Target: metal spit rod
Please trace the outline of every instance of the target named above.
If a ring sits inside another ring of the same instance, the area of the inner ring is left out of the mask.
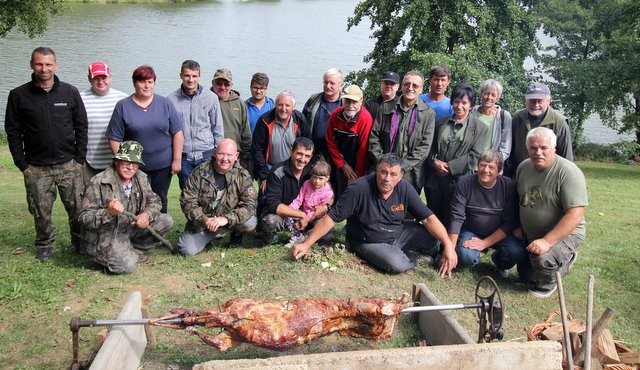
[[[75,324],[79,327],[109,326],[134,325],[142,325],[165,324],[179,324],[183,322],[183,318],[177,318],[173,319],[142,319],[120,320],[78,320],[76,323],[72,322],[72,325]]]
[[[436,311],[447,310],[466,309],[481,308],[489,303],[479,302],[481,303],[461,304],[435,305],[431,306],[419,306],[409,307],[404,309],[399,312],[403,313],[419,312]]]

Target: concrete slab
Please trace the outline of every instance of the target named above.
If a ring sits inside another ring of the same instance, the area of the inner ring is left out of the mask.
[[[521,343],[516,342],[466,345],[454,345],[346,352],[287,356],[263,359],[221,360],[208,362],[194,366],[192,370],[215,370],[219,369],[232,370],[238,369],[303,370],[347,370],[356,369],[379,370],[414,369],[445,370],[460,369],[489,370],[544,370],[561,369],[562,352],[560,344],[556,342],[544,341]]]

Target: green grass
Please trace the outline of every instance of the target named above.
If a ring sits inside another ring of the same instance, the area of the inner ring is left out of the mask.
[[[221,243],[193,258],[178,257],[160,246],[150,253],[151,264],[142,266],[131,275],[109,276],[71,251],[65,213],[60,201],[56,203],[54,219],[59,232],[52,263],[42,264],[35,259],[33,221],[27,210],[22,176],[15,167],[5,145],[0,147],[0,229],[0,362],[3,368],[40,369],[60,369],[69,365],[72,358],[71,335],[68,325],[71,318],[77,316],[86,319],[110,319],[116,317],[129,292],[140,291],[152,315],[159,316],[176,307],[200,309],[209,308],[236,297],[267,299],[371,297],[396,298],[411,290],[414,283],[425,283],[443,303],[473,303],[476,280],[484,274],[496,275],[486,256],[477,268],[455,273],[453,278],[441,280],[433,269],[421,268],[399,275],[389,275],[376,272],[348,253],[318,254],[311,260],[294,263],[289,257],[289,250],[280,245],[260,248],[252,236],[245,236],[245,248],[225,249]],[[640,221],[636,214],[640,206],[637,188],[640,181],[640,168],[609,163],[579,162],[587,177],[590,204],[587,210],[587,241],[572,272],[564,280],[568,308],[576,318],[585,318],[587,281],[590,274],[595,276],[595,319],[609,306],[616,314],[610,326],[613,335],[638,350],[640,315],[635,304],[640,301],[640,266],[638,254]],[[147,348],[143,361],[145,368],[190,368],[193,364],[215,359],[262,358],[283,354],[243,344],[225,353],[221,353],[183,332],[156,327],[157,346]],[[524,328],[544,319],[548,313],[558,309],[557,296],[544,300],[531,298],[512,272],[508,279],[497,279],[506,305],[505,341],[526,341]],[[394,336],[388,340],[376,342],[331,336],[287,352],[291,354],[414,346],[420,337],[408,316],[403,316]],[[102,328],[83,328],[80,332],[80,357],[84,360],[91,358],[98,349],[95,336]],[[168,238],[175,243],[184,225],[184,215],[179,211],[177,181],[174,181],[170,194],[169,210],[177,223]],[[475,339],[477,333],[475,309],[451,312]],[[336,267],[334,272],[320,266],[324,260]]]

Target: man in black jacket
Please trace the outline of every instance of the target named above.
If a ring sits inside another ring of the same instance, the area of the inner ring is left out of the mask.
[[[76,88],[59,80],[55,73],[57,69],[57,60],[53,50],[46,47],[38,47],[32,52],[30,64],[33,71],[31,81],[14,89],[9,93],[6,111],[5,126],[10,150],[15,164],[22,172],[24,176],[29,211],[34,217],[36,236],[37,259],[44,262],[51,258],[57,232],[51,218],[53,205],[58,191],[68,215],[72,245],[79,246],[79,233],[78,212],[81,205],[82,179],[82,167],[85,161],[87,140],[87,116],[80,94]]]

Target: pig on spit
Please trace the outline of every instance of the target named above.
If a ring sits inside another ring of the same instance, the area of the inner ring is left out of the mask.
[[[328,299],[300,299],[285,301],[265,301],[252,299],[234,298],[217,307],[199,311],[180,309],[171,310],[172,314],[156,320],[153,324],[178,329],[184,329],[188,332],[197,336],[204,342],[224,352],[243,341],[261,347],[276,350],[286,350],[336,332],[343,336],[347,336],[377,340],[391,336],[403,305],[399,302],[375,298],[360,298],[344,300]],[[223,328],[218,335],[210,335],[195,328],[202,325],[206,328]],[[163,324],[161,320],[181,318],[180,324]]]

